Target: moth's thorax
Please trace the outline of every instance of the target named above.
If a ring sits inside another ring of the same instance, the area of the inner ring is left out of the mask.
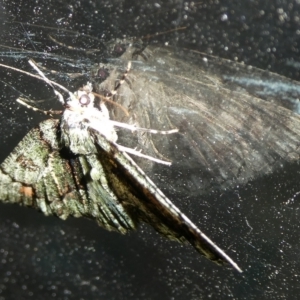
[[[85,91],[79,91],[73,94],[67,103],[67,107],[64,112],[61,121],[61,134],[62,144],[67,147],[75,154],[83,154],[96,153],[97,151],[95,144],[95,135],[100,134],[104,136],[108,140],[112,142],[116,142],[117,136],[115,129],[109,119],[109,113],[104,103],[98,104],[99,108],[94,106],[94,97],[92,94]],[[82,105],[79,98],[86,95],[88,95],[90,99],[89,105]]]

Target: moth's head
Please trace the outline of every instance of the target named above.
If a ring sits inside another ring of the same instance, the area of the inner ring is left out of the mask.
[[[72,94],[67,104],[71,107],[78,107],[87,108],[94,107],[94,103],[95,97],[93,93],[92,92],[92,86],[90,82],[87,83],[87,84],[77,91]]]

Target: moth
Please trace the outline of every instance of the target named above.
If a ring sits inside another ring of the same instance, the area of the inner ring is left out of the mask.
[[[117,144],[117,134],[115,130],[115,125],[128,127],[117,122],[110,120],[109,112],[103,100],[96,104],[91,83],[87,83],[83,88],[73,93],[68,91],[60,85],[47,79],[43,73],[32,63],[40,76],[34,76],[51,84],[59,100],[65,106],[60,120],[50,119],[40,123],[38,127],[30,131],[0,166],[0,199],[5,202],[18,203],[38,209],[46,215],[55,215],[65,220],[68,216],[79,217],[83,216],[97,221],[99,225],[108,230],[113,230],[123,234],[136,228],[141,221],[149,224],[158,232],[169,239],[184,243],[188,242],[201,254],[210,260],[220,265],[227,263],[240,272],[239,266],[222,250],[215,244],[172,203],[149,178],[127,153],[129,150]],[[54,86],[58,87],[69,94],[69,98],[65,101],[63,96]],[[128,126],[133,130],[140,128],[133,126]],[[131,151],[141,156],[137,151]],[[7,65],[6,68],[15,69]]]
[[[158,130],[179,129],[179,133],[169,136],[143,131],[135,131],[132,135],[121,128],[118,132],[118,140],[129,148],[137,147],[146,153],[159,159],[172,161],[172,169],[148,160],[139,159],[138,164],[149,174],[157,173],[172,179],[170,184],[176,187],[177,195],[186,195],[198,197],[201,193],[216,192],[233,188],[278,169],[285,163],[299,160],[300,117],[297,113],[297,104],[295,100],[299,91],[299,84],[280,76],[237,63],[220,59],[194,51],[155,46],[142,46],[138,43],[115,41],[107,45],[108,55],[103,63],[87,66],[88,77],[97,93],[109,98],[126,109],[129,115],[125,114],[117,106],[107,103],[110,120],[121,122],[140,128],[158,128]],[[116,134],[108,125],[108,134],[104,140],[109,144],[101,157],[108,157],[106,161],[115,164],[102,166],[103,173],[115,174],[116,170],[123,170],[119,174],[128,173],[120,161],[108,154],[113,152],[130,159],[109,139]],[[174,239],[175,228],[166,230],[161,221],[152,221],[148,210],[134,208],[126,202],[127,207],[140,220],[148,222],[160,232]],[[47,132],[52,132],[52,140],[63,135],[58,120]],[[136,184],[144,191],[150,188],[140,184],[139,170],[134,176],[129,172],[129,186],[136,180]],[[214,260],[216,256],[227,260],[209,243],[208,247],[215,256],[204,254]],[[90,124],[87,130],[88,134],[99,135],[99,125],[92,129]],[[116,186],[123,186],[124,182],[116,175],[112,179]],[[91,165],[88,161],[86,172],[78,178],[83,178],[92,171]],[[63,147],[56,155],[65,158],[68,153]],[[65,57],[51,57],[68,63]],[[129,71],[124,73],[130,60],[132,65]],[[187,238],[182,238],[187,240],[197,248],[194,242]],[[88,95],[92,88],[85,88]],[[175,235],[177,240],[182,240],[181,236]],[[76,190],[82,186],[76,183]],[[105,124],[109,121],[106,113]],[[25,192],[33,193],[26,188]],[[279,95],[279,87],[283,93]],[[115,172],[105,172],[111,169]],[[182,176],[173,176],[177,173]],[[96,145],[100,143],[97,138]],[[116,198],[121,197],[116,193]],[[258,78],[265,80],[254,80]]]

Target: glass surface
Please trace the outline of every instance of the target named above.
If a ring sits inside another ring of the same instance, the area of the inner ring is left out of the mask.
[[[244,270],[243,274],[216,266],[200,256],[190,247],[165,240],[145,225],[125,237],[99,228],[96,223],[83,219],[69,219],[65,222],[53,217],[45,217],[36,211],[15,205],[1,204],[0,215],[0,299],[42,298],[47,299],[223,299],[296,299],[300,286],[298,278],[299,262],[298,258],[299,236],[298,201],[299,183],[298,161],[295,157],[288,162],[275,156],[274,166],[267,170],[262,169],[244,180],[238,176],[236,181],[214,181],[203,188],[204,175],[212,177],[219,172],[218,162],[214,163],[216,170],[208,171],[183,160],[182,151],[164,150],[173,160],[173,166],[168,168],[139,161],[149,176],[202,230],[231,256]],[[10,2],[2,0],[1,31],[2,46],[0,56],[1,62],[32,72],[26,61],[28,57],[40,62],[47,62],[47,67],[59,70],[61,74],[53,74],[57,81],[72,90],[86,82],[90,67],[96,61],[108,62],[106,43],[114,38],[140,38],[150,35],[149,43],[154,47],[168,44],[179,57],[192,65],[195,76],[184,71],[190,80],[198,76],[197,67],[213,83],[211,93],[222,83],[233,92],[239,89],[241,95],[255,95],[286,108],[287,115],[298,111],[299,84],[288,79],[298,80],[299,5],[296,0],[288,3],[256,1],[199,2],[181,1],[140,2],[128,1],[50,1],[46,4],[28,1]],[[38,100],[47,99],[39,104],[44,108],[60,108],[52,96],[51,88],[24,75],[1,69],[2,93],[0,105],[1,139],[1,161],[6,157],[27,132],[46,117],[27,109],[14,102],[20,91]],[[56,30],[44,26],[72,30],[54,37],[78,49],[70,50],[52,41],[48,34]],[[157,65],[156,74],[163,82],[167,82],[164,72],[173,72]],[[67,72],[83,72],[87,76],[71,81]],[[180,90],[182,81],[175,79],[179,72],[174,72],[174,78],[169,83]],[[262,140],[258,151],[271,151],[269,144]],[[184,48],[205,53],[188,56]],[[272,126],[282,126],[282,120],[269,119]],[[57,61],[50,59],[48,53],[61,56]],[[140,67],[140,77],[148,74],[144,67]],[[8,22],[29,22],[40,27]],[[74,37],[74,31],[95,37],[80,36]],[[277,144],[284,144],[285,136],[279,136]],[[207,85],[199,91],[209,95]],[[67,58],[77,59],[76,68]],[[243,67],[235,62],[242,62],[254,68]],[[79,49],[101,49],[87,53]],[[157,57],[164,60],[167,54],[160,53]],[[165,137],[155,142],[166,143]],[[172,31],[180,26],[186,29]],[[185,125],[186,132],[192,129]],[[183,110],[182,117],[188,118]],[[208,68],[205,59],[209,60]]]

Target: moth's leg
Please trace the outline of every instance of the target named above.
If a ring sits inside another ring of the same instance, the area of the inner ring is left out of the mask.
[[[137,39],[139,40],[122,40],[124,41],[117,40],[109,46],[112,50],[111,52],[115,54],[120,53],[121,56],[123,52],[124,53],[127,52],[125,58],[123,55],[123,60],[142,60],[147,61],[152,56],[152,52],[148,50],[148,43],[143,42],[141,39]]]
[[[127,129],[133,131],[141,131],[150,133],[155,134],[162,134],[164,135],[168,134],[172,134],[178,132],[178,129],[163,130],[159,130],[144,128],[129,124],[116,121],[112,120],[109,121],[114,125],[114,126]]]
[[[162,160],[148,155],[143,154],[142,152],[135,149],[130,148],[122,146],[123,145],[115,144],[119,150],[136,156],[146,159],[150,161],[153,161],[157,163],[166,165],[170,166],[172,163],[166,159]]]
[[[118,90],[123,83],[125,82],[129,72],[131,68],[131,61],[129,61],[127,65],[127,67],[121,78],[115,87],[113,91],[112,90],[108,96],[106,97],[111,98],[113,97],[113,96],[117,94]]]
[[[16,101],[21,104],[28,108],[28,109],[32,109],[31,110],[40,112],[46,115],[52,116],[53,115],[61,114],[64,112],[60,110],[42,110],[33,106],[32,106],[25,102],[28,100],[20,97],[16,100]]]
[[[142,60],[138,57],[141,57],[143,61],[146,61],[150,59],[152,55],[152,51],[149,50],[148,45],[149,44],[138,44],[138,46],[136,46],[136,50],[133,52],[132,57],[135,60]]]
[[[99,94],[95,93],[96,96],[101,99],[100,105],[100,108],[104,106],[106,107],[104,102],[108,102],[113,104],[119,106],[119,104],[113,101],[113,97],[117,94],[118,90],[123,83],[125,82],[129,72],[131,68],[131,61],[129,61],[127,65],[127,67],[121,78],[115,86],[116,87],[112,90],[104,93]],[[106,75],[106,73],[107,71],[102,67],[101,66],[98,70],[98,73],[100,69],[101,71],[101,76],[103,77],[109,76],[108,72]],[[121,105],[121,109],[124,111],[127,116],[128,114],[127,110],[123,107]]]

